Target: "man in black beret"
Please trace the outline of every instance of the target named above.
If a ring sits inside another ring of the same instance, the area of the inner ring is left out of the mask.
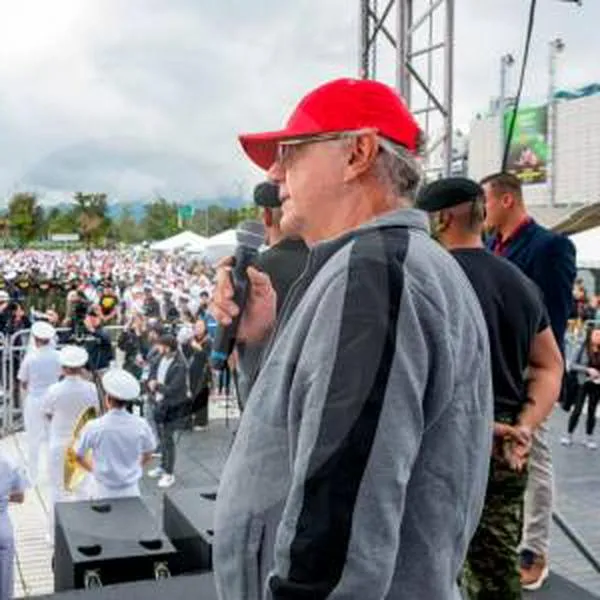
[[[482,239],[485,217],[484,193],[481,187],[470,179],[455,177],[436,181],[422,188],[416,206],[431,214],[433,232],[441,244],[446,247],[460,264],[479,298],[487,324],[490,340],[494,396],[494,443],[484,510],[479,526],[471,543],[464,569],[464,584],[470,600],[495,597],[505,600],[521,599],[521,590],[518,554],[522,525],[523,501],[527,477],[527,463],[533,431],[543,422],[552,409],[559,395],[563,367],[561,355],[551,330],[547,313],[537,287],[512,264],[485,249]]]

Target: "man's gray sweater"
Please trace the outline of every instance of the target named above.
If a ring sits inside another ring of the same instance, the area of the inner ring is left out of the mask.
[[[486,488],[492,435],[493,403],[487,332],[479,303],[461,268],[449,254],[430,239],[425,213],[400,209],[335,240],[319,244],[311,251],[306,271],[291,290],[246,407],[220,483],[216,508],[214,562],[220,600],[296,599],[417,600],[459,600],[457,581],[470,539],[478,523]]]

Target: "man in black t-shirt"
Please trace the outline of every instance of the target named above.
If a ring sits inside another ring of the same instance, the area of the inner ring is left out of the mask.
[[[102,288],[98,303],[103,324],[108,325],[116,324],[118,315],[119,303],[119,298],[115,291],[114,292],[112,281],[108,279],[103,281]]]
[[[533,431],[542,423],[551,411],[560,391],[563,367],[561,355],[550,326],[548,316],[538,287],[507,260],[495,256],[483,247],[482,237],[485,215],[483,189],[476,183],[466,178],[450,178],[433,182],[421,190],[417,206],[432,214],[432,227],[437,238],[452,254],[461,265],[480,301],[489,331],[494,391],[494,447],[484,510],[480,524],[470,546],[464,571],[464,584],[470,599],[495,597],[510,600],[521,599],[521,586],[517,551],[522,529],[521,517],[526,481],[526,466]]]
[[[262,216],[266,234],[266,242],[270,249],[259,254],[255,262],[256,267],[269,275],[272,284],[277,294],[277,312],[279,312],[287,296],[288,291],[304,270],[308,256],[308,248],[302,239],[282,230],[280,226],[281,214],[281,203],[279,199],[279,186],[270,182],[265,182],[256,186],[254,193],[254,202],[264,211]]]
[[[264,182],[256,186],[254,193],[254,200],[256,205],[262,208],[263,213],[262,218],[266,233],[266,242],[269,248],[257,256],[254,266],[268,275],[277,295],[277,302],[276,309],[279,314],[291,287],[304,271],[309,251],[303,240],[294,236],[292,232],[283,232],[280,226],[281,212],[281,203],[279,197],[279,186],[270,182]],[[260,360],[264,347],[263,343],[251,347],[244,345],[238,345],[237,349],[238,361],[238,377],[237,385],[240,407],[243,406],[260,367]]]

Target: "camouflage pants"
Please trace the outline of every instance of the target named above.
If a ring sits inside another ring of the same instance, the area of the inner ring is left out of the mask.
[[[521,538],[523,515],[523,502],[527,479],[526,471],[519,473],[513,471],[505,460],[496,453],[491,460],[488,484],[482,517],[469,548],[463,572],[463,588],[469,600],[517,600],[522,599],[517,548]]]

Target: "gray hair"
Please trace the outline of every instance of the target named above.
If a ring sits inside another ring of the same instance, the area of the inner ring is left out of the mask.
[[[409,152],[406,148],[380,136],[378,138],[381,150],[375,162],[376,174],[381,183],[389,188],[395,197],[409,200],[413,205],[422,179],[422,170],[414,155]]]

